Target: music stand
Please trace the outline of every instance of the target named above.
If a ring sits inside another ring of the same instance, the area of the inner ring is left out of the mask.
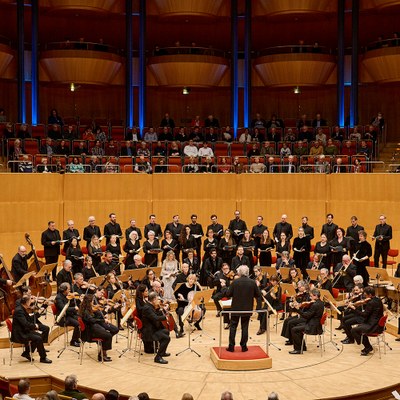
[[[380,281],[390,281],[391,278],[390,278],[386,269],[373,267],[366,267],[367,272],[370,276],[370,280],[374,280],[377,281],[373,284],[379,285]],[[363,284],[368,284],[368,281]]]
[[[30,272],[28,272],[22,276],[18,282],[14,285],[14,288],[16,288],[23,285],[29,286],[29,281],[30,277],[35,276],[36,274],[36,272],[32,271]]]
[[[294,287],[291,283],[281,283],[280,285],[283,293],[287,294],[290,297],[295,297],[296,295],[296,291]]]
[[[103,281],[105,277],[104,275],[101,275],[97,277],[93,277],[89,279],[88,283],[91,284],[95,285],[96,286],[100,286],[100,285]]]
[[[310,281],[317,281],[319,276],[320,276],[320,270],[316,270],[308,269],[306,271],[310,279]]]
[[[56,323],[60,328],[63,327],[64,329],[64,346],[62,349],[58,350],[58,354],[57,358],[61,358],[60,357],[63,353],[67,349],[76,353],[79,354],[79,352],[73,349],[68,346],[68,328],[66,324],[66,322],[64,319],[64,326],[61,326],[60,323],[61,319],[65,316],[68,309],[70,305],[70,301],[68,301],[56,319]]]
[[[396,318],[399,317],[400,311],[400,278],[392,277],[390,277],[390,280],[393,286],[394,286],[394,290],[396,293],[396,297],[397,305],[396,314],[393,314]]]
[[[201,357],[201,355],[193,349],[191,347],[191,340],[192,326],[193,322],[188,319],[189,316],[193,310],[201,301],[202,293],[204,292],[200,291],[195,293],[193,300],[188,305],[183,313],[181,318],[183,322],[187,321],[189,326],[188,333],[188,347],[177,353],[176,352],[176,356],[178,356],[183,353],[187,351],[191,351],[189,352],[194,353],[199,357]],[[197,295],[200,294],[200,296]]]
[[[202,329],[200,334],[196,337],[191,340],[194,341],[200,337],[204,335],[213,340],[215,340],[215,338],[208,334],[207,333],[204,329],[205,311],[205,304],[209,302],[211,300],[214,290],[215,289],[206,289],[208,290],[203,290],[195,294],[194,299],[199,294],[201,295],[200,304],[202,320],[201,321],[201,327]]]
[[[330,339],[327,343],[326,341],[325,344],[331,343],[338,351],[340,350],[336,342],[333,341],[333,322],[332,309],[334,309],[340,316],[341,312],[335,305],[336,301],[332,295],[328,290],[324,289],[320,289],[320,292],[322,299],[329,303],[330,307],[329,306],[330,318]]]

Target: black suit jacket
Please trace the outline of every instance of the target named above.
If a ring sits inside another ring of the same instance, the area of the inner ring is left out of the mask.
[[[320,323],[320,320],[324,312],[324,303],[319,299],[311,305],[311,307],[305,310],[299,309],[298,312],[301,317],[307,320],[304,333],[314,335],[322,333],[322,327]]]
[[[365,304],[364,311],[358,309],[355,310],[356,313],[364,318],[363,324],[367,325],[368,329],[363,333],[371,333],[378,332],[382,331],[382,327],[378,325],[380,319],[383,315],[383,304],[379,297],[374,296],[366,305]]]
[[[273,236],[274,238],[278,238],[279,241],[280,239],[280,235],[282,232],[286,234],[287,240],[291,241],[290,240],[293,236],[293,231],[292,226],[291,224],[286,222],[287,223],[278,222],[277,224],[276,222],[273,232]]]
[[[110,222],[104,226],[104,234],[106,237],[106,244],[108,244],[110,240],[111,235],[123,236],[122,235],[122,231],[120,225],[117,223],[114,224]],[[119,243],[119,238],[117,238],[117,243]]]
[[[57,243],[53,245],[50,243],[53,241],[60,241],[61,237],[59,232],[56,228],[53,232],[49,228],[42,233],[41,239],[41,243],[44,247],[44,256],[50,256],[48,257],[54,256],[58,256],[60,253],[60,243]]]
[[[183,228],[183,224],[179,223],[176,225],[172,222],[171,222],[166,225],[164,232],[168,230],[172,233],[172,235],[173,239],[178,240],[182,229]]]
[[[86,246],[88,246],[90,242],[93,235],[95,235],[99,237],[101,237],[101,234],[100,227],[95,225],[93,227],[89,225],[84,228],[83,237],[83,238],[86,242]]]
[[[154,336],[156,332],[164,328],[162,321],[166,320],[166,316],[159,310],[156,310],[151,303],[146,303],[142,310],[142,321],[143,325],[142,332],[144,341],[149,341],[158,340]]]
[[[140,229],[136,227],[134,228],[130,226],[130,227],[125,230],[125,237],[127,241],[131,240],[129,238],[130,233],[135,230],[137,232],[138,236],[138,240],[141,240],[142,238],[142,233]]]
[[[25,257],[20,257],[22,256],[18,253],[13,257],[12,261],[12,265],[11,272],[15,282],[17,282],[21,279],[24,274],[28,272],[28,265],[27,261],[33,254],[32,250],[31,252],[26,255]]]
[[[153,231],[154,231],[156,239],[157,238],[161,238],[162,236],[162,230],[160,225],[155,223],[156,224],[152,224],[150,223],[146,225],[145,226],[144,231],[144,235],[147,240],[148,238],[148,232],[152,230]]]
[[[62,293],[58,293],[55,298],[55,303],[57,310],[57,316],[59,315],[68,302],[68,300],[66,296]],[[73,300],[70,302],[70,306],[68,307],[65,315],[73,318],[77,318],[77,312],[74,305]],[[60,326],[63,326],[65,322],[65,316],[61,319],[60,324]]]
[[[253,310],[253,299],[259,299],[261,296],[260,290],[257,286],[256,282],[248,277],[242,276],[232,282],[228,288],[224,288],[223,293],[228,297],[232,298],[232,302],[231,311],[242,311]],[[245,314],[237,314],[242,316]]]
[[[81,240],[80,237],[79,232],[77,229],[73,229],[73,230],[68,229],[63,231],[63,240],[68,240],[64,245],[63,251],[66,253],[70,245],[72,238],[77,238],[78,242]]]
[[[13,319],[12,323],[13,323],[11,338],[13,342],[22,343],[26,343],[29,339],[28,334],[36,330],[36,327],[33,321],[33,319],[23,307],[20,303],[14,310]]]
[[[233,257],[231,264],[231,270],[236,271],[239,266],[242,265],[246,265],[250,268],[251,266],[249,258],[245,255],[243,255],[241,260],[238,256]]]

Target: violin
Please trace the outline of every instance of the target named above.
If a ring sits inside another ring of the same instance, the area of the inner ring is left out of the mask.
[[[169,308],[170,302],[160,299],[160,308],[163,314],[166,316],[166,320],[162,321],[161,321],[163,325],[166,329],[170,331],[174,331],[175,327],[175,321],[173,317],[169,312]]]
[[[354,306],[356,308],[362,306],[366,304],[373,299],[369,297],[370,298],[368,298],[361,300],[353,302],[350,302],[348,306],[346,307]]]
[[[307,308],[311,307],[313,303],[315,303],[316,302],[312,300],[310,301],[306,301],[301,303],[297,303],[296,300],[293,304],[293,306],[298,309],[303,308]]]
[[[66,296],[68,300],[80,300],[80,295],[77,293],[70,293]]]
[[[235,272],[232,270],[231,270],[226,274],[224,274],[224,276],[231,280],[233,280],[235,276]]]

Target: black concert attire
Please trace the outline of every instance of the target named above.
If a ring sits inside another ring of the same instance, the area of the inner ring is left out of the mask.
[[[158,258],[158,254],[153,254],[149,253],[150,250],[159,249],[160,249],[160,245],[158,240],[154,239],[153,243],[150,243],[147,239],[144,243],[143,246],[143,250],[145,254],[144,259],[144,263],[150,267],[157,267]],[[146,237],[146,232],[145,235]]]
[[[281,299],[282,295],[282,290],[279,284],[273,287],[273,286],[269,284],[265,289],[267,293],[264,297],[271,305],[274,310],[278,311],[283,310],[284,306],[282,303]],[[266,323],[266,313],[262,313],[260,316],[260,329],[261,329],[265,331],[267,326]],[[262,309],[268,309],[268,306],[266,302],[265,303]]]
[[[113,336],[117,334],[119,330],[118,327],[115,326],[106,322],[103,315],[100,311],[95,311],[91,314],[88,310],[85,310],[81,316],[86,328],[82,333],[84,335],[83,340],[92,340],[92,338],[98,338],[103,339],[102,344],[101,342],[103,351],[111,350],[112,346],[112,340]]]
[[[98,264],[97,268],[95,268],[98,274],[101,275],[106,275],[113,270],[114,266],[114,263],[112,262],[109,263],[108,260],[104,260],[104,261]]]
[[[254,257],[256,245],[256,243],[254,239],[250,239],[249,241],[245,241],[244,238],[240,241],[240,245],[243,246],[244,251],[244,255],[247,256],[250,262],[250,267],[249,265],[250,271],[251,273],[254,265]]]
[[[145,226],[144,231],[144,235],[147,240],[148,238],[148,233],[149,231],[153,231],[155,234],[155,238],[161,238],[163,234],[162,230],[160,225],[155,223],[150,223],[146,225]]]
[[[267,276],[260,274],[259,276],[254,278],[255,281],[260,291],[265,290],[267,287],[269,282]],[[263,308],[262,304],[263,300],[262,296],[260,296],[257,301],[256,309],[261,309]],[[260,330],[263,328],[261,327],[262,321],[262,313],[258,313],[258,317],[257,318],[260,322]]]
[[[231,220],[229,224],[228,229],[231,231],[236,244],[238,244],[242,238],[244,234],[245,230],[247,230],[247,226],[245,221],[239,218],[234,218],[236,219]]]
[[[43,344],[48,342],[49,327],[35,321],[36,316],[31,316],[20,303],[15,308],[13,316],[13,326],[11,335],[11,339],[13,342],[26,344],[25,350],[29,341],[31,341],[31,348],[32,354],[37,348],[41,360],[46,359],[46,352]],[[39,333],[36,329],[36,325],[37,325],[42,333]],[[23,354],[28,354],[26,349]]]
[[[262,224],[258,225],[258,224],[254,226],[253,225],[251,232],[251,237],[253,237],[256,245],[259,245],[262,234],[264,231],[264,230],[268,229],[267,226],[266,226]]]
[[[62,283],[66,282],[69,283],[69,284],[72,289],[73,283],[73,276],[72,271],[66,271],[63,267],[58,273],[56,277],[57,285],[58,288],[61,284]]]
[[[28,265],[27,260],[33,255],[33,251],[31,251],[24,257],[23,257],[18,253],[14,256],[12,260],[12,264],[11,273],[15,280],[15,282],[18,282],[23,276],[25,274],[28,272]]]
[[[115,267],[116,274],[119,275],[120,275],[119,259],[119,257],[122,253],[120,244],[118,243],[114,246],[110,243],[109,242],[106,248],[106,251],[112,253],[112,261],[113,267]]]
[[[276,249],[277,257],[280,258],[281,256],[283,251],[286,251],[290,253],[291,249],[290,241],[287,238],[285,242],[282,246],[282,241],[281,243],[280,239],[278,243],[276,243]]]
[[[195,283],[192,287],[188,287],[187,284],[183,283],[178,289],[174,291],[175,298],[177,299],[178,306],[176,312],[178,316],[178,322],[180,327],[180,331],[183,332],[184,327],[184,323],[182,320],[182,316],[185,310],[186,306],[188,306],[188,296],[190,292],[194,292],[198,290]],[[198,327],[202,317],[195,323],[196,328],[197,327]],[[184,300],[180,300],[178,296],[180,294],[183,296]]]
[[[121,307],[122,303],[116,303],[114,306],[109,309],[108,313],[115,313],[116,321],[119,328],[120,326],[120,322],[123,316],[122,317]],[[119,283],[113,284],[109,283],[106,289],[107,293],[107,298],[111,300],[117,292],[121,289],[118,284]]]
[[[129,236],[132,231],[136,231],[138,235],[138,240],[141,240],[142,238],[142,234],[140,228],[130,226],[130,227],[125,230],[125,235],[126,241],[130,241]]]
[[[195,251],[197,256],[199,256],[199,253],[197,249],[197,242],[195,238],[190,234],[188,238],[185,234],[183,239],[180,238],[179,242],[180,248],[182,252],[182,259],[187,258],[188,252],[189,250],[194,251]]]
[[[100,238],[101,236],[101,234],[100,227],[96,225],[93,226],[89,225],[84,228],[83,236],[83,240],[87,241],[86,242],[86,246],[88,247],[91,241],[93,235],[94,236],[95,235]]]
[[[195,246],[196,254],[199,258],[200,257],[201,251],[201,241],[202,241],[201,237],[204,236],[202,225],[196,222],[195,224],[193,223],[191,223],[189,224],[190,230],[191,235],[199,235],[201,236],[197,238],[193,238],[195,239],[196,247]]]
[[[335,287],[343,287],[345,288],[347,292],[351,292],[354,286],[354,282],[353,279],[354,277],[357,273],[357,268],[352,262],[347,268],[343,276],[339,278],[338,283]],[[342,270],[343,265],[342,263],[338,263],[334,269],[335,273],[341,270]]]
[[[248,327],[253,307],[253,303],[254,299],[258,300],[261,296],[260,291],[255,281],[246,276],[242,276],[230,283],[230,286],[223,291],[227,297],[232,298],[231,312],[232,310],[231,318],[229,340],[229,348],[234,350],[235,342],[235,338],[238,324],[240,319],[241,322],[241,331],[242,329],[240,344],[243,350],[247,348],[248,334]],[[234,311],[250,311],[250,314],[235,314]]]
[[[42,233],[41,238],[41,243],[44,248],[44,252],[45,260],[46,264],[58,263],[58,259],[60,254],[60,243],[61,237],[59,231],[56,229],[52,230],[48,229]],[[53,282],[56,278],[56,274],[57,268],[52,269],[52,274]],[[51,244],[54,240],[55,244]]]
[[[155,309],[151,303],[146,303],[143,308],[142,313],[142,318],[143,326],[142,330],[143,340],[147,342],[157,341],[159,344],[158,350],[155,358],[162,358],[166,353],[167,348],[170,341],[170,334],[168,330],[162,325],[162,321],[166,321],[166,317],[163,312],[159,309]]]
[[[348,239],[344,238],[343,238],[341,242],[339,242],[338,238],[335,237],[329,244],[331,248],[331,258],[334,266],[335,265],[336,265],[342,261],[342,257],[347,254],[350,246],[350,243]],[[332,248],[337,248],[335,252],[335,249]]]
[[[203,249],[204,253],[203,260],[205,260],[210,257],[210,251],[213,249],[217,249],[219,241],[214,236],[213,239],[206,238],[203,243]]]
[[[358,236],[359,231],[364,230],[364,227],[357,224],[356,226],[351,225],[347,228],[345,237],[350,238],[350,256],[352,257],[355,251],[356,244],[358,243],[359,239],[359,234]]]
[[[123,249],[127,254],[126,253],[125,263],[126,267],[131,266],[129,265],[134,264],[134,257],[137,253],[138,255],[138,251],[140,248],[140,241],[136,240],[134,244],[130,239],[127,239],[126,243],[124,244]]]
[[[230,266],[232,262],[232,258],[234,257],[236,249],[236,245],[234,240],[232,238],[228,241],[223,237],[222,237],[219,243],[219,251],[220,255],[224,262],[228,263],[229,267]]]
[[[93,265],[97,272],[97,268],[101,261],[102,255],[103,255],[103,251],[101,247],[101,246],[98,248],[93,247],[89,242],[88,248],[87,246],[88,254],[92,259]]]
[[[357,252],[356,258],[361,260],[364,257],[369,257],[365,260],[359,261],[354,260],[354,264],[356,265],[357,269],[357,275],[361,275],[363,278],[364,286],[368,285],[369,279],[370,278],[368,272],[366,268],[370,266],[370,261],[369,259],[372,255],[372,248],[371,244],[366,241],[360,242],[357,241],[355,248],[355,252],[359,251]]]
[[[363,343],[365,349],[372,350],[372,347],[367,336],[361,334],[366,333],[381,333],[384,327],[380,327],[378,323],[383,314],[383,303],[379,297],[373,296],[364,306],[363,310],[358,308],[354,310],[356,316],[361,318],[357,321],[350,319],[344,322],[344,329],[350,341],[355,340],[358,344]],[[352,328],[351,326],[358,323],[360,324]]]
[[[200,283],[202,286],[206,286],[213,287],[212,285],[214,274],[222,268],[222,264],[223,262],[222,258],[218,257],[212,258],[214,257],[209,257],[203,262],[200,274]]]
[[[240,255],[236,255],[236,256],[232,258],[231,266],[231,270],[232,270],[236,272],[237,268],[241,265],[246,265],[248,266],[250,271],[251,271],[251,266],[249,258],[245,255],[239,256]]]
[[[86,267],[82,269],[82,273],[83,275],[84,281],[90,281],[88,280],[92,278],[97,276],[96,275],[93,265],[92,264],[92,268],[86,268]]]
[[[172,285],[173,290],[175,290],[175,288],[179,283],[183,283],[187,282],[187,278],[190,273],[189,270],[187,274],[186,274],[183,272],[181,272],[177,275],[175,280]]]
[[[276,263],[275,267],[277,271],[281,268],[288,268],[293,267],[295,266],[295,262],[294,259],[290,258],[288,260],[284,261],[283,258],[279,258]]]
[[[322,227],[321,231],[321,235],[324,234],[326,235],[327,239],[328,242],[332,241],[335,238],[337,229],[338,229],[338,225],[337,225],[332,222],[331,224],[325,223]]]
[[[57,311],[57,318],[61,312],[69,302],[69,305],[66,312],[64,317],[59,321],[58,325],[63,327],[66,326],[74,326],[73,334],[71,340],[71,344],[79,343],[80,335],[79,325],[78,318],[77,310],[75,309],[75,305],[74,300],[69,301],[64,293],[58,292],[55,298],[55,303]]]
[[[67,228],[69,229],[63,231],[63,240],[67,240],[68,241],[64,243],[63,251],[66,253],[67,253],[67,251],[70,246],[72,239],[75,238],[79,241],[78,242],[82,239],[80,239],[79,231],[76,229],[71,229]]]
[[[308,236],[304,236],[303,238],[297,237],[294,239],[293,244],[294,256],[293,256],[295,263],[296,267],[300,269],[303,275],[303,279],[307,279],[308,275],[306,270],[310,259],[310,253],[311,247],[310,240]]]
[[[273,231],[273,237],[278,239],[279,241],[281,233],[285,233],[286,235],[286,239],[289,243],[290,240],[293,236],[293,231],[292,226],[290,223],[284,222],[286,223],[281,222],[277,222],[279,223],[276,223]]]
[[[306,237],[311,241],[314,237],[314,228],[311,226],[307,224],[302,224],[302,227],[304,231]]]
[[[320,241],[316,243],[314,250],[314,254],[319,254],[323,256],[322,260],[328,269],[329,269],[331,264],[331,249],[329,244],[327,241],[325,245],[321,245],[321,243]]]
[[[179,246],[177,240],[173,239],[168,242],[167,239],[163,239],[161,242],[161,247],[163,251],[162,254],[162,260],[160,261],[164,261],[166,259],[167,255],[168,252],[172,250],[174,252],[175,256],[176,259],[179,260]]]
[[[218,312],[218,313],[223,310],[219,302],[221,300],[225,297],[224,289],[221,285],[220,279],[224,280],[226,285],[225,287],[228,287],[233,281],[233,277],[231,278],[225,275],[222,271],[221,269],[214,274],[212,285],[215,289],[212,298]],[[230,320],[229,313],[224,313],[223,316],[224,323],[228,324]]]
[[[207,232],[211,229],[213,230],[214,234],[214,238],[215,238],[219,241],[222,236],[223,236],[224,230],[223,225],[219,223],[214,224],[213,222],[212,224],[208,225],[207,228]]]
[[[310,261],[307,266],[307,269],[318,270],[325,268],[325,264],[321,261],[316,264],[314,261]]]
[[[164,232],[168,230],[171,232],[172,236],[173,239],[178,240],[180,236],[183,226],[183,224],[179,223],[175,224],[174,222],[171,222],[166,225]]]
[[[319,298],[307,309],[303,310],[299,308],[298,312],[301,317],[307,321],[301,324],[297,325],[291,329],[292,339],[294,346],[294,350],[301,351],[302,340],[304,333],[314,335],[318,334],[322,334],[323,330],[320,321],[324,312],[324,304]]]
[[[378,224],[375,228],[374,232],[373,237],[375,237],[374,262],[375,267],[378,268],[379,266],[379,259],[382,255],[382,267],[386,269],[387,259],[388,252],[390,248],[390,241],[392,238],[392,227],[386,223],[384,224]],[[379,240],[381,236],[383,240]]]
[[[200,266],[200,264],[199,257],[195,256],[192,258],[187,257],[183,259],[183,263],[185,263],[189,265],[189,269],[190,273],[194,273],[197,275],[199,274]]]
[[[83,268],[83,253],[80,247],[73,248],[72,246],[69,246],[66,253],[66,259],[71,261],[72,265],[72,270],[73,274],[77,273],[81,273]]]
[[[267,243],[260,243],[257,247],[256,255],[257,253],[258,255],[258,250],[260,250],[259,256],[258,257],[260,266],[271,266],[272,262],[272,255],[271,251],[275,248],[275,244],[273,240],[269,238]],[[267,251],[266,252],[267,249],[272,249]]]
[[[119,245],[120,238],[118,237],[122,236],[122,231],[120,225],[117,223],[112,223],[111,221],[105,225],[104,228],[104,235],[106,238],[106,243],[108,246],[110,239],[110,238],[112,235],[116,235],[117,237],[116,243],[117,242]]]

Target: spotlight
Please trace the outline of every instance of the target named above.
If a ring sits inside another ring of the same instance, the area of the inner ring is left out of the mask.
[[[182,94],[185,95],[189,95],[191,90],[189,87],[184,87],[182,91]]]
[[[293,93],[296,94],[301,94],[301,90],[299,86],[297,86],[293,89]]]

